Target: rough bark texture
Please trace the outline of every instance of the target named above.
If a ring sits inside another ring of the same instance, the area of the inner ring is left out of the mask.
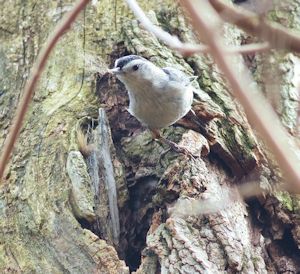
[[[208,56],[197,56],[184,59],[164,46],[154,37],[140,28],[138,22],[127,17],[128,12],[122,1],[94,1],[60,42],[50,60],[32,104],[6,176],[5,184],[1,186],[0,235],[0,273],[128,273],[132,270],[142,273],[295,273],[300,271],[299,199],[284,192],[244,201],[234,187],[243,180],[257,180],[263,187],[272,185],[275,177],[270,165],[247,122],[242,110],[230,95],[219,71]],[[129,53],[141,55],[162,66],[175,65],[188,73],[199,75],[193,108],[200,121],[194,121],[188,117],[163,131],[164,136],[189,147],[192,151],[201,153],[202,157],[193,160],[172,152],[164,153],[166,148],[153,141],[150,134],[127,111],[128,99],[123,85],[105,73],[105,63],[112,65],[116,58]],[[3,3],[0,20],[0,108],[0,144],[4,140],[28,72],[42,44],[55,23],[71,5],[66,1],[55,2],[43,1],[12,1]],[[152,1],[144,6],[155,11],[150,13],[152,20],[187,42],[196,40],[177,6]],[[281,90],[283,101],[281,114],[287,125],[295,126],[293,88],[289,84],[292,76],[286,72]],[[246,37],[231,26],[226,26],[223,31],[228,43],[240,44]],[[295,19],[300,14],[296,6],[286,4],[285,9],[293,9]],[[263,64],[256,66],[251,67],[257,75]],[[91,60],[97,60],[97,74]],[[198,207],[206,214],[194,214]],[[243,59],[232,60],[237,66]],[[257,76],[263,90],[265,83]],[[199,122],[206,129],[200,131]]]

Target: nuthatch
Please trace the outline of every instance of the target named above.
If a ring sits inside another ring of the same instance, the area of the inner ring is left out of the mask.
[[[181,71],[171,67],[160,68],[144,58],[136,55],[130,55],[116,59],[114,68],[109,70],[112,73],[124,84],[128,92],[129,98],[129,106],[128,111],[134,116],[143,124],[149,128],[154,138],[168,144],[173,150],[186,154],[191,154],[184,148],[179,146],[175,143],[164,138],[160,135],[159,130],[165,127],[172,125],[188,113],[191,109],[193,98],[193,92],[194,88],[191,84],[191,78]]]

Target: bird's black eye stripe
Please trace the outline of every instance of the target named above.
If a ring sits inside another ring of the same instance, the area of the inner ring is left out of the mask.
[[[115,65],[115,67],[119,67],[121,69],[129,63],[134,60],[138,60],[137,59],[141,60],[145,60],[144,58],[139,56],[134,55],[130,55],[128,56],[124,56],[118,59]]]
[[[139,67],[138,65],[135,65],[131,68],[135,71],[137,71]]]

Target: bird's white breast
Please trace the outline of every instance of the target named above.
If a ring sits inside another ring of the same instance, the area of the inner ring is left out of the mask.
[[[166,87],[157,88],[158,85],[148,83],[144,85],[136,85],[134,84],[130,85],[126,84],[129,95],[130,104],[129,105],[129,112],[139,120],[143,124],[152,129],[158,129],[166,127],[173,124],[185,115],[191,108],[193,97],[193,86],[186,86],[180,83],[172,82]]]

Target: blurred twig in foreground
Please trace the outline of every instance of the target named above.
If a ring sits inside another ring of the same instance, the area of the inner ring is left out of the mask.
[[[0,181],[3,177],[4,173],[6,165],[7,165],[15,143],[17,139],[26,113],[29,105],[33,96],[36,86],[44,68],[46,64],[48,58],[51,52],[59,40],[71,26],[80,12],[88,4],[89,0],[79,0],[72,9],[63,19],[56,27],[52,34],[48,38],[43,47],[38,57],[36,62],[33,66],[28,80],[25,86],[24,90],[23,95],[17,108],[16,115],[13,121],[8,135],[5,141],[1,155],[0,160]]]

